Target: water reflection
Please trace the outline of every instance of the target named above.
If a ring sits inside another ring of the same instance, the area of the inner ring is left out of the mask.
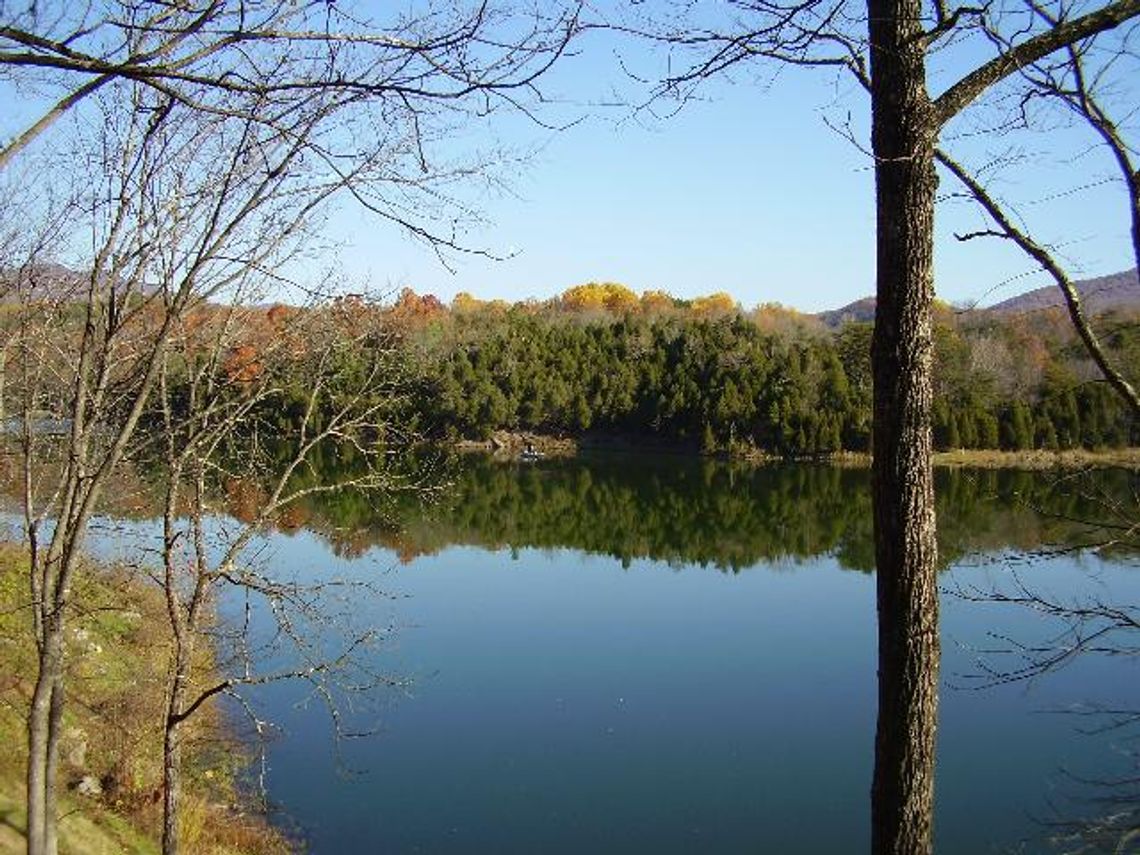
[[[865,469],[803,464],[758,467],[708,460],[649,457],[613,457],[515,464],[470,455],[440,466],[440,479],[447,486],[428,500],[419,495],[396,496],[379,506],[375,497],[347,492],[313,501],[281,521],[284,527],[303,525],[322,534],[341,556],[358,555],[374,545],[394,549],[405,562],[455,544],[489,548],[567,548],[616,558],[625,566],[640,558],[676,565],[695,565],[736,572],[767,562],[831,555],[846,569],[870,572],[874,569],[869,474]],[[1010,551],[1028,553],[1053,545],[1094,546],[1103,541],[1116,513],[1110,502],[1127,503],[1140,483],[1135,473],[1119,470],[1064,477],[1042,472],[958,469],[937,471],[936,483],[941,561],[947,565],[970,553]],[[1112,547],[1118,551],[1137,546],[1118,540]],[[316,468],[310,478],[330,476]]]
[[[405,563],[456,544],[495,549],[569,549],[616,558],[627,568],[637,558],[737,572],[768,562],[831,556],[847,569],[869,572],[874,570],[869,473],[865,468],[802,464],[753,465],[708,459],[646,455],[604,455],[518,464],[478,455],[391,458],[387,463],[421,488],[385,495],[348,490],[313,496],[282,511],[273,526],[284,533],[306,529],[320,535],[340,557],[358,557],[376,546],[393,550]],[[973,553],[1035,553],[1045,548],[1099,548],[1115,554],[1135,554],[1140,548],[1133,512],[1140,494],[1140,473],[1117,469],[1075,473],[979,469],[940,469],[935,474],[940,559],[945,566]],[[239,520],[253,520],[265,500],[265,487],[256,478],[221,478],[214,486],[214,507]],[[156,506],[151,474],[142,465],[113,491],[102,511],[120,517],[148,517]],[[336,454],[317,451],[294,487],[343,480],[359,465],[347,447]],[[0,459],[0,482],[13,492],[20,479]]]
[[[753,468],[712,461],[625,460],[595,461],[518,466],[474,458],[455,471],[452,493],[425,514],[422,508],[406,509],[388,542],[406,562],[456,543],[491,549],[565,548],[617,558],[625,568],[642,558],[676,566],[701,565],[734,572],[775,562],[802,562],[824,554],[846,569],[873,570],[868,474],[863,470],[801,465]],[[950,470],[938,473],[937,484],[941,559],[944,567],[970,553],[1032,554],[1054,547],[1069,549],[1109,544],[1105,550],[1128,551],[1136,547],[1111,531],[1120,509],[1132,507],[1136,476],[1122,471],[1059,477],[1052,473]],[[1087,823],[1080,829],[1081,840],[1089,840],[1096,825]],[[314,523],[326,511],[314,506]]]
[[[989,691],[1009,686],[1028,691],[1038,684],[1072,679],[1070,669],[1086,676],[1081,688],[1068,702],[1043,711],[1066,722],[1088,747],[1079,760],[1058,767],[1049,808],[1037,816],[1051,850],[1065,853],[1140,852],[1140,706],[1133,679],[1103,679],[1116,662],[1136,662],[1140,649],[1140,595],[1134,558],[1136,541],[1111,524],[1099,534],[1113,541],[1116,554],[1128,543],[1133,560],[1113,563],[1124,572],[1107,576],[1099,565],[1078,559],[1083,577],[1081,586],[1057,588],[1053,579],[1034,578],[1041,565],[1035,562],[1020,566],[1006,562],[1000,574],[952,586],[952,601],[964,603],[980,619],[994,622],[985,647],[977,651],[972,669],[957,676],[957,683]],[[1015,633],[1006,632],[1003,625],[1010,610],[1034,617],[1036,624]],[[1112,510],[1135,518],[1136,503],[1126,507],[1109,503]]]
[[[472,457],[434,461],[433,492],[378,496],[346,491],[291,507],[268,535],[284,572],[330,571],[375,578],[376,564],[351,560],[361,555],[404,562],[382,580],[410,597],[400,601],[401,651],[383,666],[416,679],[415,698],[402,698],[386,716],[382,739],[353,744],[352,767],[378,770],[363,783],[339,781],[317,724],[297,710],[303,698],[277,686],[260,696],[268,717],[294,735],[274,745],[272,792],[312,833],[313,851],[475,851],[581,851],[584,847],[630,851],[846,851],[863,849],[874,702],[872,584],[862,573],[873,569],[868,472],[827,466],[743,466],[719,461],[625,456],[522,464]],[[1028,713],[1096,698],[1104,687],[1130,686],[1115,669],[1092,673],[1086,667],[1027,700],[1021,686],[1003,686],[985,694],[946,692],[940,739],[937,841],[943,852],[974,851],[1027,834],[1023,815],[1057,767],[1095,752],[1073,747],[1072,724]],[[1135,507],[1136,475],[1118,471],[1062,479],[1051,473],[955,470],[936,473],[941,557],[947,565],[974,554],[1005,557],[1101,543],[1120,507]],[[946,675],[952,681],[968,669],[989,632],[1026,640],[1043,631],[1037,614],[993,614],[960,600],[945,607]],[[264,497],[256,479],[227,479],[217,483],[216,506],[237,518],[253,518]],[[1054,586],[1097,573],[1121,574],[1117,563],[1094,560],[1085,568],[1066,558],[1048,566]],[[116,493],[127,514],[146,515],[146,476]],[[320,483],[354,462],[321,456],[304,477]],[[354,602],[360,622],[382,625],[387,603]],[[943,576],[943,582],[984,584],[985,563]],[[661,566],[718,568],[721,572],[646,572]],[[1105,765],[1075,766],[1084,777],[1108,778]],[[388,465],[418,469],[422,461],[393,459]],[[1093,823],[1070,830],[1091,839]],[[1117,553],[1136,546],[1115,536]],[[1025,851],[1043,851],[1039,834]],[[1074,814],[1101,815],[1084,805]]]

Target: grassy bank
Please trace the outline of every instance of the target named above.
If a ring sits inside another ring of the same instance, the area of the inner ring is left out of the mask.
[[[157,853],[161,824],[161,725],[168,632],[163,601],[157,590],[114,568],[92,567],[80,575],[73,600],[79,605],[68,629],[68,697],[61,748],[61,853]],[[289,851],[289,843],[262,818],[245,810],[236,783],[243,752],[217,713],[207,710],[189,721],[182,835],[184,851],[199,853],[273,853]],[[0,855],[24,852],[25,717],[35,671],[35,651],[31,633],[25,557],[17,546],[0,542],[0,744],[9,747],[0,754]]]
[[[695,444],[657,438],[647,438],[617,433],[589,432],[579,437],[552,436],[539,433],[498,431],[487,442],[461,441],[452,445],[456,450],[483,452],[514,456],[530,445],[547,456],[567,457],[583,452],[700,454]],[[1003,468],[1034,470],[1075,469],[1093,466],[1110,466],[1140,470],[1140,448],[1109,448],[1097,450],[1080,449],[1007,451],[988,449],[961,449],[934,452],[933,465],[945,467]],[[741,443],[732,449],[717,451],[714,456],[763,464],[785,462],[789,459],[858,467],[869,466],[872,458],[866,453],[843,451],[830,454],[788,458]]]
[[[1074,449],[1061,451],[1035,450],[1031,451],[963,450],[937,452],[934,456],[934,465],[950,467],[1011,468],[1038,470],[1055,469],[1078,469],[1093,466],[1108,466],[1140,470],[1140,447],[1097,450]]]
[[[1017,451],[962,449],[934,452],[932,462],[935,467],[957,468],[1010,469],[1042,471],[1055,469],[1074,470],[1092,467],[1115,467],[1127,469],[1140,469],[1140,448],[1092,450],[1079,449],[1056,451],[1037,450]],[[825,459],[834,465],[870,467],[871,455],[851,452],[842,452]]]

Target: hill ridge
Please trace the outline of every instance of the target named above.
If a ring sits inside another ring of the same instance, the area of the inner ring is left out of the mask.
[[[1094,315],[1113,310],[1126,309],[1140,310],[1140,272],[1135,268],[1074,282],[1087,313]],[[1057,285],[1047,285],[1011,297],[992,306],[972,309],[971,313],[977,315],[986,313],[1003,316],[1029,313],[1062,307],[1064,303],[1063,295]],[[871,322],[874,318],[876,301],[874,296],[866,296],[837,309],[816,313],[816,317],[829,327],[837,327],[849,322]]]

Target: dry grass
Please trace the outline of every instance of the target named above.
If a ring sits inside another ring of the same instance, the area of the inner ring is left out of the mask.
[[[1134,469],[1140,469],[1140,448],[1089,450],[1080,449],[1053,451],[1036,450],[1030,451],[962,450],[939,452],[934,455],[935,466],[993,468],[1013,468],[1039,470],[1056,469],[1078,469],[1093,466],[1107,466]]]
[[[61,749],[63,798],[60,828],[62,853],[156,852],[161,822],[161,724],[169,632],[160,591],[119,570],[93,566],[82,573],[73,595],[77,606],[68,631],[68,703]],[[180,830],[185,851],[225,855],[290,852],[290,843],[261,817],[243,810],[235,778],[242,747],[234,744],[218,715],[207,708],[187,722],[183,821]],[[27,601],[26,561],[20,548],[0,542],[0,744],[16,748],[0,752],[0,855],[24,851],[24,720],[34,677],[34,652]],[[75,784],[86,775],[102,780],[104,795],[84,798],[74,791]],[[205,653],[198,670],[210,670],[209,656]]]
[[[1099,466],[1140,469],[1140,448],[1094,450],[1078,449],[1059,451],[1033,450],[1029,451],[976,450],[962,449],[933,453],[933,465],[937,467],[961,467],[1034,470],[1077,469]],[[821,459],[832,465],[855,468],[866,468],[871,466],[871,455],[858,452],[840,452]],[[781,458],[757,452],[745,457],[756,463],[783,462]]]

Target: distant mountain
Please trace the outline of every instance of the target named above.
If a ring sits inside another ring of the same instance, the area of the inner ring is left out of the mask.
[[[58,263],[40,263],[21,267],[0,268],[0,304],[16,302],[17,298],[22,299],[71,302],[86,300],[91,272],[74,270]],[[149,283],[135,284],[131,287],[136,293],[148,296],[160,292],[159,286]]]
[[[56,263],[45,263],[19,268],[0,268],[0,303],[15,302],[18,288],[25,299],[32,293],[39,300],[75,299],[80,292],[86,276]]]
[[[1127,308],[1140,310],[1140,279],[1137,269],[1076,282],[1086,312],[1093,314]],[[1003,315],[1028,313],[1065,305],[1062,292],[1053,284],[1014,297],[990,307],[986,311]]]
[[[1128,309],[1140,311],[1140,274],[1135,269],[1075,282],[1086,312],[1093,315],[1111,310]],[[972,315],[990,313],[1005,316],[1035,312],[1064,305],[1063,293],[1054,285],[1048,285],[1008,299],[991,307],[974,309]],[[874,297],[868,296],[838,309],[819,313],[815,315],[828,327],[837,327],[848,322],[873,322],[876,302]]]
[[[819,313],[815,315],[828,327],[837,327],[849,322],[869,322],[874,320],[876,301],[875,297],[867,296],[838,309]]]

